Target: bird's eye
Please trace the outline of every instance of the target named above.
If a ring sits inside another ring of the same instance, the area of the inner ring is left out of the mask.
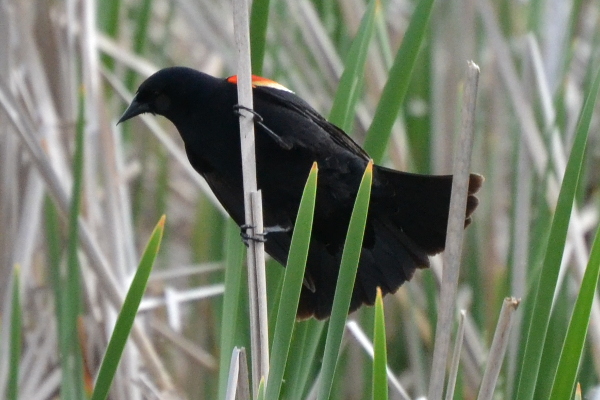
[[[170,98],[166,95],[161,93],[156,96],[155,101],[155,106],[158,112],[163,112],[170,108],[170,102],[171,104]]]

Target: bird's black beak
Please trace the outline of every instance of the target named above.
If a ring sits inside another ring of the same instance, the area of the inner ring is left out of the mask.
[[[143,113],[150,112],[150,108],[149,108],[148,104],[138,102],[136,96],[134,98],[129,106],[121,117],[117,123],[117,125],[134,117]]]

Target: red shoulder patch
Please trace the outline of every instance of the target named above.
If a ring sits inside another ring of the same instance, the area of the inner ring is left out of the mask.
[[[290,89],[274,81],[260,76],[252,75],[252,83],[253,87],[268,87],[293,93]],[[226,78],[227,82],[234,84],[238,83],[237,75]]]

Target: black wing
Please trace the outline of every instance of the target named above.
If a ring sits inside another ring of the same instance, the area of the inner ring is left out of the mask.
[[[277,105],[283,108],[291,111],[319,127],[321,131],[327,133],[329,137],[334,143],[355,155],[365,160],[371,159],[366,152],[351,138],[341,129],[328,121],[319,113],[306,102],[292,92],[274,88],[258,86],[254,88],[254,96],[257,101],[263,100],[268,103]],[[283,140],[289,143],[293,143],[310,146],[312,144],[302,142],[302,138],[290,137],[284,132],[274,132],[282,137]]]

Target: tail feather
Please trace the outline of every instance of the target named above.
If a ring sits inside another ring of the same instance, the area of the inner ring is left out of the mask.
[[[353,309],[352,305],[350,312],[359,307],[361,303],[374,305],[377,287],[381,288],[383,295],[394,292],[406,281],[410,280],[417,268],[424,268],[429,266],[429,260],[427,254],[410,239],[387,220],[372,220],[372,225],[376,239],[371,247],[363,247],[356,279],[355,292],[353,294],[353,305],[357,304]],[[356,289],[360,285],[364,294],[361,299],[360,293]]]
[[[387,220],[375,219],[369,219],[369,235],[373,235],[373,239],[368,241],[371,245],[363,245],[349,311],[356,311],[362,304],[373,305],[375,301],[377,287],[381,288],[383,294],[393,293],[406,281],[411,279],[416,269],[430,266],[427,254],[400,230]],[[306,287],[302,288],[297,317],[303,319],[313,316],[318,319],[324,319],[330,317],[342,253],[332,254],[319,242],[313,241],[310,247],[306,273],[310,276],[316,290],[312,291]]]
[[[435,254],[444,250],[452,183],[452,176],[431,176],[414,174],[378,167],[377,171],[385,189],[382,196],[372,200],[376,211],[378,203],[383,213],[388,212],[393,223],[404,231],[408,237],[429,254]],[[470,175],[465,221],[465,228],[471,221],[471,216],[478,204],[475,194],[480,188],[483,182],[483,177],[476,174]]]
[[[445,245],[446,232],[452,182],[452,176],[430,176],[411,174],[377,167],[375,181],[371,198],[371,206],[349,312],[356,310],[363,304],[374,305],[377,286],[382,289],[383,294],[394,293],[405,281],[410,280],[417,268],[425,268],[429,266],[428,256],[442,251]],[[328,318],[331,312],[341,257],[341,250],[331,251],[331,247],[313,237],[307,262],[307,274],[314,285],[313,290],[303,286],[301,293],[297,317],[303,319],[312,316],[318,319]],[[466,209],[465,228],[470,222],[470,217],[479,202],[475,196],[482,184],[484,178],[473,173],[470,177]]]

